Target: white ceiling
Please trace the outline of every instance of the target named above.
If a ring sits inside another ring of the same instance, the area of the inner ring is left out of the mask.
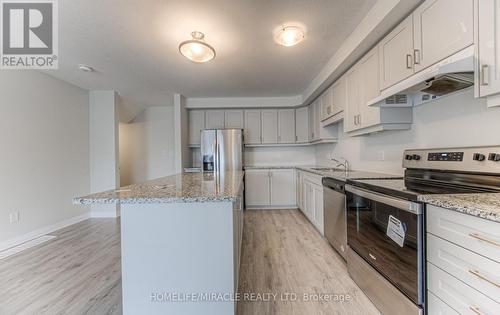
[[[118,91],[126,103],[144,106],[173,104],[173,93],[180,93],[188,97],[266,97],[299,95],[304,90],[377,0],[164,0],[108,0],[104,1],[72,0],[59,2],[60,17],[59,34],[59,70],[47,71],[52,75],[86,89],[114,89]],[[179,54],[178,45],[181,41],[189,39],[192,30],[205,32],[206,39],[217,51],[217,59],[205,64],[194,64]],[[273,42],[272,33],[275,28],[286,22],[300,22],[307,26],[306,40],[294,47],[288,48],[280,46]],[[93,73],[85,73],[76,69],[79,63],[89,64],[97,70]]]

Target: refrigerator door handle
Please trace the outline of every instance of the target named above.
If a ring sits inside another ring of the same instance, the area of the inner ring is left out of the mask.
[[[215,137],[214,140],[214,174],[217,175],[219,166],[219,155],[218,144],[217,137]]]

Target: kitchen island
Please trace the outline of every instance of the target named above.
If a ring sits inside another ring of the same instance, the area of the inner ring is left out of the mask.
[[[237,290],[243,223],[243,172],[227,172],[216,178],[212,174],[194,173],[179,174],[96,194],[75,198],[74,204],[97,204],[116,203],[121,205],[121,238],[123,313],[128,314],[235,314],[236,304],[235,297]]]

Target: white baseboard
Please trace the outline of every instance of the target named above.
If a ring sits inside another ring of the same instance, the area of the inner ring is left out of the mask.
[[[41,228],[25,234],[2,242],[0,242],[0,252],[7,249],[21,244],[31,240],[47,234],[66,227],[87,219],[91,217],[89,213],[86,213],[79,216],[73,217],[69,219]]]
[[[298,206],[294,205],[284,206],[272,206],[266,205],[268,206],[264,206],[248,205],[250,206],[246,206],[245,210],[293,210],[298,209]]]

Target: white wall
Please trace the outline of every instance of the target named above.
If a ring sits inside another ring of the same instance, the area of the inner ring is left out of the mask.
[[[333,165],[329,158],[329,153],[333,152],[334,156],[342,156],[349,160],[353,169],[385,172],[393,174],[402,174],[402,153],[404,149],[413,148],[424,148],[489,145],[500,145],[500,108],[487,108],[484,100],[473,99],[473,91],[469,90],[429,103],[413,108],[413,116],[414,122],[411,130],[403,131],[385,132],[364,137],[348,137],[343,132],[339,133],[340,143],[333,145],[321,145],[316,147],[316,163],[322,165]],[[380,160],[384,154],[384,161]],[[344,126],[340,125],[341,131]]]
[[[1,145],[0,164],[0,187],[1,195],[0,218],[0,248],[9,243],[22,239],[25,235],[66,220],[88,214],[88,207],[72,205],[72,198],[89,192],[89,119],[88,92],[70,84],[35,71],[0,71],[0,141]],[[20,222],[9,224],[9,214],[18,210]]]
[[[129,124],[120,124],[120,173],[122,186],[141,182],[147,180],[170,175],[175,174],[174,113],[174,107],[150,107],[145,110]]]

